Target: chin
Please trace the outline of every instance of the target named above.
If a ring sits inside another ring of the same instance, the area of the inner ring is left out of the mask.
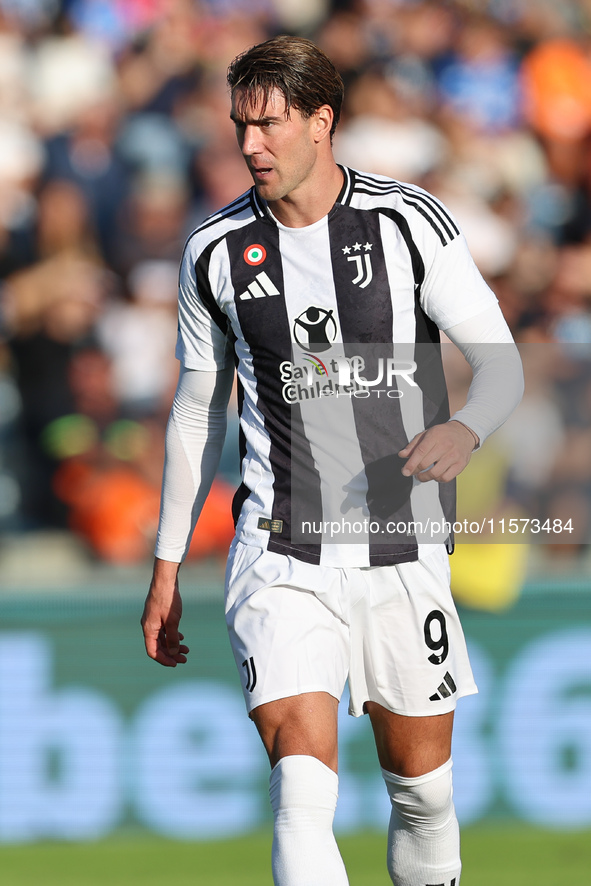
[[[255,185],[256,190],[258,195],[267,202],[272,202],[280,199],[283,194],[277,192],[271,187],[267,185]]]

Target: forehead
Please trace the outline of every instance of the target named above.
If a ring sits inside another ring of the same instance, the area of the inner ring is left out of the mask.
[[[232,118],[244,121],[251,120],[258,120],[262,118],[277,117],[285,118],[289,117],[285,96],[278,88],[274,88],[267,97],[260,91],[254,93],[244,88],[238,87],[232,92]]]

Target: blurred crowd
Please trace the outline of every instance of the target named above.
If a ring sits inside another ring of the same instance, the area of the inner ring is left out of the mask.
[[[591,0],[238,0],[0,0],[0,535],[69,528],[82,538],[91,558],[116,563],[143,562],[151,555],[157,521],[164,429],[178,371],[175,361],[177,268],[185,237],[211,212],[235,198],[252,184],[235,143],[225,80],[227,64],[238,52],[279,32],[311,37],[330,55],[346,81],[346,102],[334,149],[339,162],[422,185],[445,201],[463,228],[476,261],[497,296],[516,338],[527,345],[528,394],[519,418],[505,433],[496,475],[493,449],[486,470],[499,478],[494,491],[539,515],[577,513],[577,534],[554,550],[578,558],[588,550],[591,532]],[[232,533],[228,503],[236,482],[235,419],[232,411],[228,446],[190,555],[196,558],[224,552]]]

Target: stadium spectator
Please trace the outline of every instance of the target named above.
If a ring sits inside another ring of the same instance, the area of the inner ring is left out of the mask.
[[[84,229],[85,264],[76,311],[87,314],[83,339],[94,339],[115,304],[127,306],[127,276],[139,262],[177,261],[185,236],[216,206],[245,190],[238,155],[229,153],[231,125],[227,115],[224,60],[280,30],[304,32],[330,53],[358,104],[347,109],[342,122],[350,161],[371,172],[384,162],[383,133],[390,142],[389,160],[400,154],[404,142],[413,165],[399,171],[452,204],[514,333],[524,341],[590,343],[591,305],[579,282],[588,276],[585,248],[590,240],[591,190],[589,135],[589,5],[583,1],[511,3],[421,2],[261,0],[257,3],[131,0],[0,0],[0,282],[0,337],[5,377],[11,390],[33,374],[37,353],[25,355],[24,316],[39,330],[38,306],[47,292],[60,290],[58,261],[43,266],[38,229],[56,226],[42,249],[49,250],[78,212]],[[0,461],[9,465],[21,488],[12,498],[14,525],[47,529],[63,509],[48,490],[42,507],[29,492],[37,468],[14,452],[31,453],[31,424],[43,428],[49,404],[69,400],[67,364],[80,343],[70,342],[60,356],[52,357],[44,384],[52,391],[35,406],[5,407]],[[389,93],[391,110],[375,113],[378,99]],[[560,476],[572,486],[575,470],[564,464]],[[365,148],[370,130],[376,168]],[[551,379],[554,398],[562,383]]]

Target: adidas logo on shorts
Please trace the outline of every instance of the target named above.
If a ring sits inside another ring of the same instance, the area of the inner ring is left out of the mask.
[[[457,689],[455,682],[449,672],[446,672],[443,682],[439,686],[436,693],[435,693],[429,697],[429,701],[439,701],[452,695]]]

